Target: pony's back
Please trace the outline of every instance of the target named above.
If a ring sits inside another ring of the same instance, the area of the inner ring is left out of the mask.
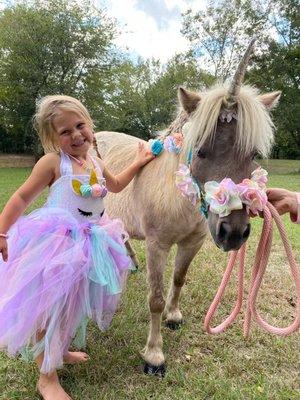
[[[106,131],[99,131],[95,135],[98,151],[105,164],[105,167],[115,175],[119,173],[131,164],[135,157],[138,143],[143,140],[123,133]],[[109,194],[106,200],[106,209],[110,218],[120,218],[125,225],[126,230],[131,237],[144,239],[143,229],[140,224],[140,218],[137,217],[136,205],[134,200],[138,199],[139,190],[134,196],[133,182],[131,182],[123,191],[117,194]]]
[[[123,149],[126,154],[126,149],[124,148],[129,148],[133,146],[137,147],[136,146],[138,142],[144,140],[122,133],[118,132],[106,131],[100,131],[95,134],[99,152],[102,158],[107,158],[109,152],[112,148],[116,146]]]

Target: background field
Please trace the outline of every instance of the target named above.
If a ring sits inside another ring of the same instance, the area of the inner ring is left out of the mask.
[[[237,322],[225,333],[215,336],[210,336],[203,332],[203,319],[218,286],[228,257],[216,248],[208,237],[202,250],[195,259],[190,269],[182,297],[182,311],[186,322],[180,331],[171,331],[163,327],[164,349],[167,360],[167,373],[164,379],[143,375],[142,362],[139,353],[146,341],[148,325],[147,290],[144,243],[133,242],[140,262],[140,272],[131,274],[118,312],[108,332],[102,333],[91,323],[88,332],[87,349],[92,359],[85,365],[67,367],[59,372],[63,385],[75,400],[168,399],[222,399],[295,400],[300,398],[300,333],[284,338],[269,335],[254,324],[250,339],[245,340],[241,332],[243,315],[239,316]],[[259,299],[260,310],[269,322],[284,326],[290,323],[295,315],[295,291],[277,231],[274,238],[271,258]],[[36,400],[35,385],[37,370],[34,364],[26,364],[20,360],[13,360],[0,353],[0,400]],[[300,161],[267,161],[267,167],[270,172],[270,186],[280,186],[300,191]],[[22,168],[9,169],[0,168],[0,210],[12,193],[30,173],[30,169]],[[247,283],[261,227],[261,219],[254,219],[247,254]],[[290,223],[286,215],[286,227],[298,262],[300,258],[300,227]],[[234,285],[231,285],[219,310],[216,322],[230,311],[235,297]],[[166,283],[170,281],[175,248],[169,258],[166,270]],[[45,198],[46,193],[30,209],[40,206]]]

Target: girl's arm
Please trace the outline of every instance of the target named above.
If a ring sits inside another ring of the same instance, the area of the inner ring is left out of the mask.
[[[111,192],[117,193],[123,190],[130,182],[134,177],[139,170],[146,164],[155,158],[149,149],[146,149],[143,143],[138,143],[138,150],[135,159],[131,165],[119,174],[115,176],[108,171],[106,167],[104,167],[103,175],[106,180],[107,189]]]
[[[5,235],[14,222],[20,217],[28,206],[43,190],[47,186],[51,183],[55,175],[55,167],[57,164],[57,159],[58,155],[50,153],[41,158],[34,167],[31,174],[21,187],[14,193],[8,201],[1,214],[0,215],[0,234]],[[7,246],[5,237],[0,237],[0,251],[5,262],[7,259]]]

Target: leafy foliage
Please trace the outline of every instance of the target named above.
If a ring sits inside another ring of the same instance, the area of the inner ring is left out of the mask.
[[[189,10],[184,14],[182,33],[189,39],[193,51],[196,58],[201,58],[211,71],[215,77],[224,80],[228,79],[233,72],[251,37],[255,35],[262,35],[262,31],[267,18],[269,6],[262,4],[266,2],[256,2],[255,7],[252,1],[248,0],[237,0],[231,1],[222,0],[218,1],[209,1],[206,9],[196,12]]]
[[[81,6],[74,2],[52,0],[45,3],[37,0],[32,3],[18,3],[4,9],[0,15],[0,74],[2,78],[0,84],[0,91],[1,125],[12,137],[12,142],[27,152],[36,142],[31,125],[31,119],[35,110],[35,103],[37,99],[47,94],[62,93],[75,96],[84,101],[87,88],[87,83],[91,81],[91,76],[97,77],[99,83],[101,75],[105,75],[112,61],[112,55],[110,50],[111,42],[115,34],[114,24],[102,12],[93,8],[90,1],[86,2]]]
[[[277,33],[277,41],[273,38],[269,38],[268,43],[268,53],[262,53],[254,59],[254,68],[250,71],[249,80],[260,87],[263,91],[282,90],[282,96],[279,107],[275,110],[274,115],[275,124],[277,128],[276,137],[276,142],[273,152],[273,157],[278,158],[289,158],[300,159],[300,131],[299,126],[300,104],[299,92],[300,76],[300,56],[299,35],[300,31],[299,2],[294,0],[288,1],[279,1],[276,2],[270,16],[273,26]]]
[[[257,35],[256,55],[247,76],[248,81],[263,91],[283,90],[280,106],[273,112],[277,131],[273,157],[300,158],[299,109],[299,0],[235,0],[231,2],[223,0],[209,0],[206,9],[197,12],[187,11],[183,16],[182,32],[190,41],[190,51],[185,54],[177,54],[165,66],[156,60],[133,60],[115,48],[113,42],[119,27],[100,9],[94,8],[92,0],[81,3],[72,0],[20,1],[6,7],[0,11],[0,151],[42,153],[31,122],[37,100],[44,95],[64,93],[79,98],[88,108],[95,122],[96,129],[120,131],[147,139],[171,122],[176,112],[177,100],[177,90],[180,85],[196,90],[211,85],[214,81],[227,79],[233,74],[250,37]]]
[[[109,104],[103,111],[107,113],[106,126],[113,130],[122,131],[126,133],[132,133],[137,136],[148,139],[158,130],[163,129],[167,123],[170,123],[176,112],[177,102],[176,100],[178,87],[181,85],[191,88],[199,89],[199,86],[209,86],[214,79],[204,71],[198,69],[195,59],[189,55],[177,55],[164,67],[157,61],[153,60],[149,60],[145,62],[141,61],[136,65],[128,61],[117,66],[114,72],[115,81],[114,79],[115,86],[111,92]]]

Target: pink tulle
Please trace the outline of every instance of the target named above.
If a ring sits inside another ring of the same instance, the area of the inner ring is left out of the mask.
[[[66,211],[58,208],[43,208],[19,219],[9,232],[10,236],[8,242],[9,256],[8,263],[0,262],[0,347],[12,355],[27,351],[34,357],[44,351],[44,361],[40,372],[47,373],[63,365],[63,355],[68,349],[75,336],[79,347],[84,345],[86,323],[88,318],[93,318],[101,329],[107,328],[117,307],[118,302],[130,263],[123,242],[125,234],[120,221],[112,221],[105,215],[98,224],[81,224]],[[38,332],[45,332],[44,338],[38,337]]]

